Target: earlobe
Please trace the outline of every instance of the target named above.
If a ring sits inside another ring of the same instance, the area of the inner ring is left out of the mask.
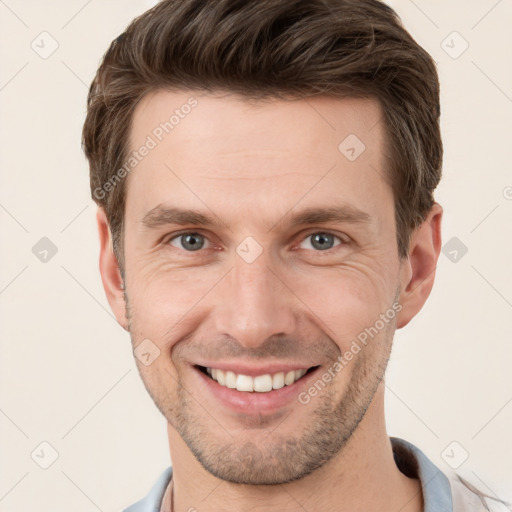
[[[400,301],[402,308],[397,317],[397,328],[404,327],[422,308],[431,292],[434,282],[436,267],[441,248],[441,224],[443,209],[438,203],[434,204],[424,222],[412,233],[409,248],[409,256],[403,260],[401,270],[401,286]]]
[[[119,324],[126,330],[128,330],[128,322],[126,316],[126,305],[124,295],[124,283],[120,271],[118,262],[113,250],[111,233],[106,215],[104,209],[99,207],[96,215],[100,242],[100,250],[99,265],[102,282],[109,304]]]

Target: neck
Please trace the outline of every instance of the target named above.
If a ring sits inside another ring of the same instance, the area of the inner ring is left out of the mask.
[[[265,485],[259,486],[236,484],[221,480],[213,476],[200,465],[176,431],[170,425],[168,429],[173,463],[174,512],[183,512],[196,509],[202,512],[250,510],[254,512],[264,511],[297,512],[307,510],[335,510],[339,512],[351,512],[355,510],[364,510],[368,512],[420,512],[424,509],[420,482],[416,479],[411,479],[402,474],[395,464],[390,440],[386,432],[384,419],[382,382],[365,416],[343,449],[327,463],[309,475],[297,481],[279,485]]]

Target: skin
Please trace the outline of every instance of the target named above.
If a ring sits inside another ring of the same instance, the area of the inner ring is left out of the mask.
[[[145,386],[166,419],[173,466],[174,510],[239,511],[359,510],[416,512],[423,509],[420,481],[404,476],[395,465],[384,419],[384,376],[395,329],[405,326],[421,309],[432,289],[440,246],[441,207],[436,203],[421,226],[412,233],[408,257],[400,260],[397,247],[393,193],[387,181],[384,133],[379,103],[370,99],[343,99],[318,96],[307,100],[252,102],[231,96],[194,93],[199,104],[128,174],[124,237],[125,280],[123,284],[104,211],[100,207],[97,217],[101,244],[100,271],[109,303],[120,325],[130,332],[134,349],[147,338],[161,353],[149,366],[136,361]],[[240,412],[226,406],[204,384],[205,379],[192,366],[204,361],[233,365],[297,364],[297,368],[319,366],[318,375],[325,374],[339,355],[347,353],[356,337],[399,302],[400,310],[307,405],[295,399],[271,412],[263,408]],[[190,98],[191,93],[160,91],[146,96],[135,110],[130,143],[132,149],[140,147],[155,127]],[[198,210],[216,221],[211,227],[195,223],[145,226],[141,219],[156,206],[161,205]],[[359,223],[349,219],[299,225],[290,220],[303,209],[342,206],[366,213],[367,220]],[[367,147],[355,161],[349,161],[337,148],[348,134],[355,134]],[[250,264],[235,251],[246,237],[253,237],[263,252]],[[184,232],[201,234],[202,248],[192,252],[178,235]],[[327,250],[319,250],[311,235],[329,233]],[[171,510],[168,492],[161,510]]]

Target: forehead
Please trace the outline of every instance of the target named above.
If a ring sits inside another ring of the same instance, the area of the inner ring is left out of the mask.
[[[159,91],[145,96],[134,112],[130,141],[130,153],[146,146],[150,148],[127,176],[127,209],[148,210],[160,204],[186,196],[197,204],[222,201],[236,210],[250,204],[257,208],[258,199],[264,198],[267,209],[272,198],[279,202],[276,208],[289,209],[307,192],[306,203],[332,201],[332,207],[338,198],[361,208],[373,198],[390,201],[390,188],[385,181],[384,130],[379,103],[374,99],[335,98],[323,96],[298,100],[281,100],[249,101],[230,95]]]
[[[212,150],[219,153],[236,147],[240,150],[261,149],[293,150],[297,154],[297,142],[303,142],[308,145],[301,150],[313,150],[320,141],[323,150],[328,145],[338,148],[336,143],[345,134],[357,134],[370,152],[380,149],[381,128],[381,109],[378,101],[370,98],[336,98],[324,96],[285,100],[273,98],[256,101],[229,94],[220,94],[173,92],[160,90],[146,95],[139,103],[134,112],[130,142],[133,150],[150,135],[158,143],[175,140],[179,145],[193,143],[200,138],[205,144],[203,153]],[[215,141],[214,148],[209,145],[209,141]]]

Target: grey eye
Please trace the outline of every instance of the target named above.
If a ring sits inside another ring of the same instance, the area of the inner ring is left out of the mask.
[[[310,235],[303,240],[302,244],[309,242],[310,247],[303,247],[301,244],[301,248],[313,248],[320,251],[328,250],[341,243],[341,239],[337,236],[330,233],[323,232],[319,232]],[[335,243],[337,239],[340,243]]]
[[[170,240],[169,244],[175,247],[181,248],[187,251],[196,251],[202,249],[207,241],[207,239],[202,235],[198,233],[191,232],[189,233],[184,233]]]

